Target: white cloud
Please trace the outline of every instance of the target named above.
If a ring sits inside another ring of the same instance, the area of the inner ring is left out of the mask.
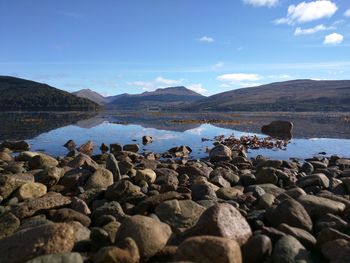
[[[257,74],[251,74],[237,73],[233,73],[231,74],[224,74],[217,77],[217,80],[225,82],[234,82],[251,81],[256,81],[261,79],[261,77]]]
[[[344,39],[343,35],[337,33],[334,33],[330,34],[326,36],[325,37],[324,41],[323,43],[325,44],[334,45],[342,43]]]
[[[244,3],[257,7],[261,7],[266,6],[271,7],[276,6],[279,2],[279,0],[243,0],[244,2]]]
[[[319,0],[315,1],[307,2],[302,2],[297,5],[290,5],[288,8],[288,13],[286,17],[279,19],[275,20],[275,24],[287,24],[304,23],[325,18],[330,17],[334,15],[338,8],[336,4],[331,1],[327,0]]]
[[[211,43],[215,42],[215,39],[211,37],[205,36],[202,37],[197,39],[198,41],[207,43]]]
[[[224,66],[224,62],[219,62],[213,65],[214,70],[215,69],[222,68]]]
[[[197,84],[188,85],[187,88],[198,93],[205,93],[207,91],[203,86],[203,85],[199,83]]]
[[[350,8],[346,10],[344,14],[344,16],[349,17],[350,17]]]
[[[307,35],[314,34],[318,32],[328,30],[332,30],[336,28],[332,27],[327,27],[322,24],[316,26],[315,27],[303,29],[301,27],[297,27],[294,33],[295,36],[303,35]]]
[[[167,79],[161,76],[158,76],[158,77],[151,81],[140,81],[128,82],[127,84],[131,86],[135,86],[142,89],[144,91],[153,91],[159,88],[163,88],[167,87],[181,84],[183,81],[183,79],[175,80],[171,79]]]

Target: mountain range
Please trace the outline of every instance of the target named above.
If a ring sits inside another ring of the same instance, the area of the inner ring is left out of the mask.
[[[124,110],[157,110],[196,111],[335,111],[350,112],[350,80],[324,80],[320,81],[304,79],[273,83],[255,87],[238,89],[221,93],[206,97],[182,86],[165,88],[138,94],[123,94],[105,97],[94,91],[86,89],[71,93],[60,90],[45,84],[13,77],[0,76],[0,110],[97,110],[102,108]]]

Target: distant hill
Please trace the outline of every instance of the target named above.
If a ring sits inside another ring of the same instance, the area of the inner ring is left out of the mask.
[[[101,107],[97,104],[87,99],[78,97],[68,92],[57,89],[48,85],[28,80],[6,76],[0,76],[0,110],[22,110],[45,111],[65,111],[96,110]]]
[[[71,93],[79,97],[88,99],[100,105],[104,105],[106,102],[106,98],[100,94],[96,92],[89,89],[84,89]]]
[[[350,80],[329,80],[325,81],[307,80],[291,80],[293,81],[279,82],[255,87],[239,89],[217,94],[197,101],[189,107],[184,107],[183,110],[191,110],[230,111],[350,111]]]
[[[146,92],[139,94],[132,95],[128,94],[122,94],[114,98],[111,102],[106,105],[107,108],[112,108],[132,110],[143,109],[148,109],[157,108],[170,110],[173,109],[177,109],[181,107],[185,107],[185,105],[189,105],[194,102],[199,100],[205,98],[204,96],[186,88],[182,86],[177,87],[171,87],[162,89],[158,89],[154,91],[150,92]]]

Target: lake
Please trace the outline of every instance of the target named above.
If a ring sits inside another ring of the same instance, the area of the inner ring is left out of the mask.
[[[162,153],[175,146],[186,145],[191,147],[193,151],[190,157],[199,158],[208,156],[206,150],[212,147],[214,137],[219,135],[240,137],[246,135],[256,135],[260,137],[265,137],[260,132],[261,126],[273,120],[288,120],[294,123],[293,137],[285,150],[273,150],[269,149],[249,150],[248,154],[251,158],[259,154],[275,159],[283,159],[296,158],[303,159],[324,153],[328,156],[335,154],[345,157],[350,157],[350,114],[322,113],[267,113],[263,112],[257,113],[170,113],[148,112],[143,113],[127,112],[103,112],[98,114],[84,113],[10,112],[1,112],[0,117],[1,126],[0,135],[0,141],[8,139],[24,139],[28,141],[33,151],[42,151],[55,156],[67,154],[67,150],[63,146],[67,140],[72,139],[79,145],[91,140],[96,144],[95,153],[99,153],[99,147],[102,142],[106,144],[115,143],[125,144],[134,143],[140,143],[142,151],[151,151]],[[145,134],[155,138],[152,144],[142,146],[142,138]]]

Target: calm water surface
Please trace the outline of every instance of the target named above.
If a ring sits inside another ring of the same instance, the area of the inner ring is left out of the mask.
[[[216,136],[221,135],[239,137],[245,135],[256,135],[264,137],[259,131],[261,125],[275,119],[289,119],[285,116],[254,116],[248,115],[243,117],[234,115],[229,117],[243,121],[236,125],[220,124],[221,127],[208,124],[174,124],[172,120],[180,117],[176,115],[168,116],[154,114],[146,117],[133,115],[104,113],[94,117],[80,116],[80,121],[74,118],[69,114],[72,123],[67,125],[67,115],[56,117],[39,115],[40,123],[36,124],[37,115],[26,115],[22,115],[22,120],[18,123],[13,123],[6,129],[6,133],[0,131],[0,141],[6,139],[26,139],[34,151],[44,151],[55,156],[67,154],[66,149],[62,146],[68,139],[72,139],[79,145],[91,139],[97,147],[94,153],[99,153],[99,146],[102,142],[106,144],[115,143],[125,144],[132,143],[141,143],[142,135],[151,135],[154,139],[154,143],[140,147],[145,151],[153,151],[161,153],[174,146],[187,145],[193,149],[192,157],[199,158],[207,156],[206,149],[212,147],[213,141],[202,141],[202,138],[212,139]],[[349,126],[346,118],[341,117],[341,121],[332,119],[315,122],[313,118],[309,119],[301,116],[294,118],[296,135],[291,141],[286,150],[273,150],[265,149],[248,151],[251,157],[261,154],[272,158],[281,159],[298,158],[303,159],[324,152],[328,155],[336,154],[346,157],[350,157],[350,132],[345,128]],[[2,116],[2,123],[6,123],[5,118],[9,124],[14,121],[14,115]],[[188,119],[203,119],[204,116],[191,116],[185,117]],[[217,119],[217,115],[213,116],[205,116],[206,120]],[[28,119],[30,119],[31,129],[28,128]],[[50,123],[54,121],[54,126]]]

